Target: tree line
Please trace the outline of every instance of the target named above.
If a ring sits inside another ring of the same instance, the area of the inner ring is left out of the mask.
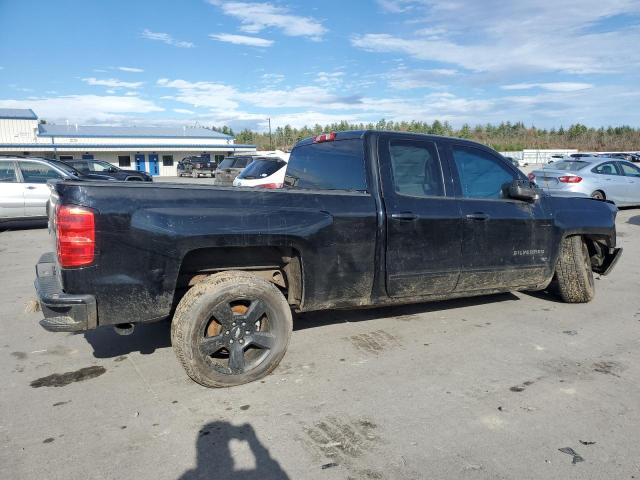
[[[522,122],[503,122],[498,125],[488,124],[472,126],[466,123],[456,130],[449,122],[436,120],[431,123],[419,121],[397,122],[382,119],[376,123],[350,123],[345,121],[324,125],[317,124],[312,127],[307,126],[296,128],[289,125],[275,128],[271,135],[267,132],[258,132],[246,129],[236,133],[227,126],[210,128],[217,131],[234,136],[237,144],[255,144],[258,150],[267,150],[274,149],[289,150],[301,139],[320,134],[324,132],[367,129],[410,132],[458,137],[477,141],[500,151],[517,151],[525,149],[577,149],[583,151],[640,151],[640,128],[625,126],[592,128],[576,122],[566,129],[562,127],[546,129],[525,126]]]

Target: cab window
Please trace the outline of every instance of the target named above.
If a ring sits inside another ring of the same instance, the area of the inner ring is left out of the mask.
[[[515,180],[518,176],[508,168],[504,161],[480,149],[465,146],[453,145],[452,152],[455,166],[457,170],[463,197],[467,198],[488,199],[503,199],[502,186]]]
[[[401,195],[422,197],[437,196],[444,196],[443,178],[435,144],[428,142],[421,142],[406,140],[391,140],[389,144],[389,152],[395,191]]]

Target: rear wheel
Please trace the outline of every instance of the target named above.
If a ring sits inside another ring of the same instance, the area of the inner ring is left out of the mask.
[[[595,295],[595,287],[593,273],[591,266],[591,261],[587,245],[581,236],[571,236],[566,238],[562,241],[560,254],[557,262],[553,284],[557,293],[564,302],[571,303],[585,303],[591,301]]]
[[[604,192],[597,190],[591,194],[591,197],[598,200],[605,200],[606,197],[605,196]]]
[[[292,318],[290,308],[282,293],[272,284],[245,272],[225,272],[215,275],[191,288],[180,301],[173,319],[171,333],[173,349],[189,377],[200,384],[209,387],[225,387],[243,384],[262,378],[275,369],[285,354],[292,331]]]

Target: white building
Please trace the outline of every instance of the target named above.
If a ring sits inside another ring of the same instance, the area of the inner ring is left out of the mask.
[[[237,145],[231,136],[200,127],[167,128],[163,127],[125,127],[62,125],[40,124],[36,114],[30,109],[10,109],[0,108],[0,154],[43,156],[61,159],[95,159],[104,160],[125,169],[135,169],[148,172],[152,175],[176,176],[176,163],[184,157],[192,155],[208,156],[209,158],[219,160],[228,155],[254,153],[257,148],[253,145]]]

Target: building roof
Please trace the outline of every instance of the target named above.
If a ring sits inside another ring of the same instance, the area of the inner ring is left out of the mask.
[[[26,120],[37,120],[38,118],[36,114],[30,109],[6,108],[0,108],[0,119]]]
[[[143,137],[148,138],[172,138],[229,139],[234,137],[201,127],[132,127],[110,126],[87,126],[65,125],[40,124],[38,135],[44,137],[88,137],[99,138],[104,137],[137,138]]]

